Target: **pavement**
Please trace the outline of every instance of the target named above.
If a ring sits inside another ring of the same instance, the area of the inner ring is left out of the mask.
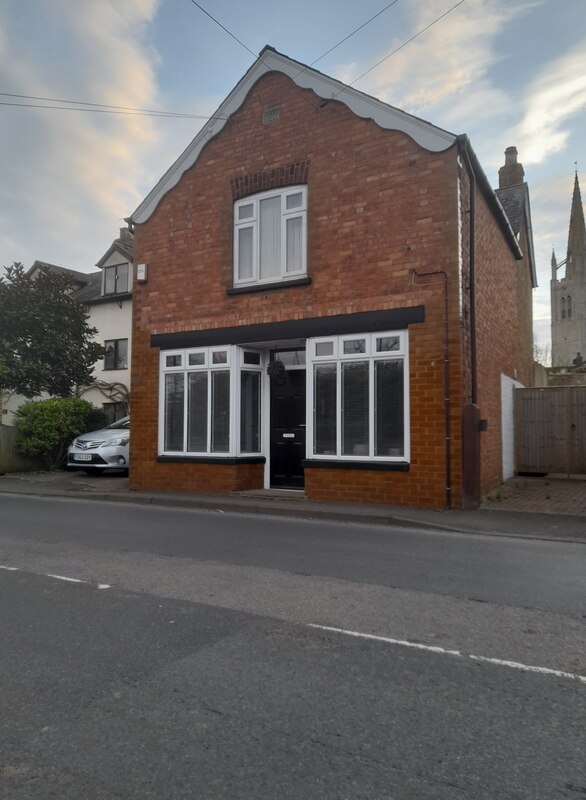
[[[313,519],[334,520],[344,523],[375,524],[475,534],[485,534],[586,543],[586,476],[514,477],[485,498],[480,509],[439,511],[398,507],[332,503],[310,500],[301,492],[264,490],[220,495],[129,491],[128,478],[121,474],[89,476],[80,471],[57,471],[0,474],[0,493],[131,503],[135,504],[190,508],[228,513],[245,513]]]

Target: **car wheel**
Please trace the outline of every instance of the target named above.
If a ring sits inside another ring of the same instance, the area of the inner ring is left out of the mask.
[[[88,468],[83,470],[89,475],[101,475],[104,471],[104,469],[100,468]]]

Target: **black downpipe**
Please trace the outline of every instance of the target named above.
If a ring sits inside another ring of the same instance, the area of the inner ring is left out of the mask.
[[[468,151],[468,137],[462,137],[459,142],[461,146],[460,150],[464,157],[469,177],[469,256],[470,312],[471,382],[471,404],[477,404],[477,355],[476,322],[475,275],[475,258],[476,254],[475,237],[475,211],[476,179]]]

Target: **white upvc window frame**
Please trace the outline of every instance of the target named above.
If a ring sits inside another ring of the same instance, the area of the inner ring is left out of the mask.
[[[409,462],[410,458],[409,366],[408,349],[408,330],[400,330],[314,338],[307,340],[307,435],[306,450],[308,459],[340,461],[383,462]],[[396,456],[375,455],[375,365],[378,361],[402,361],[403,367],[403,453]],[[367,455],[349,454],[342,455],[342,363],[365,362],[369,362],[369,451]],[[314,366],[319,364],[336,366],[336,454],[315,453],[314,430]],[[399,340],[397,350],[377,351],[377,339],[396,336]],[[344,353],[344,342],[365,338],[365,353]],[[333,343],[332,354],[317,355],[316,350],[319,344]]]
[[[307,275],[307,185],[296,185],[276,189],[248,196],[235,202],[233,210],[233,277],[234,287],[241,287],[291,281]],[[276,197],[281,198],[281,240],[279,274],[260,278],[260,201]],[[294,219],[301,219],[301,266],[295,270],[287,270],[287,222]],[[252,277],[239,278],[239,232],[246,229],[252,229]],[[301,205],[287,210],[287,198],[301,193]],[[252,216],[239,220],[240,208],[252,205]]]
[[[242,457],[253,456],[261,456],[264,451],[264,442],[269,440],[265,435],[263,420],[264,416],[263,410],[268,407],[265,401],[265,392],[267,353],[254,348],[238,347],[238,367],[235,371],[237,388],[234,394],[235,402],[234,414],[235,418],[235,432],[237,455]],[[259,398],[259,449],[255,451],[246,450],[241,447],[242,432],[241,407],[242,402],[241,391],[241,376],[243,372],[253,372],[260,375]],[[245,363],[244,359],[245,353],[254,353],[259,355],[259,364],[254,364]]]
[[[266,354],[256,349],[231,345],[160,351],[159,386],[158,454],[164,456],[219,458],[257,456],[263,455],[265,436],[262,422],[265,406]],[[260,373],[260,447],[258,452],[243,451],[240,447],[241,437],[241,374],[244,370]],[[191,451],[187,449],[188,439],[188,375],[195,372],[205,372],[207,376],[207,430],[206,437],[207,447],[205,451]],[[229,380],[230,401],[229,416],[229,445],[227,451],[215,452],[211,451],[212,439],[212,416],[211,412],[212,388],[211,373],[220,371],[228,371],[230,375]],[[182,374],[184,382],[183,387],[183,450],[165,450],[165,378],[166,374]],[[259,352],[260,364],[244,364],[244,352]],[[214,354],[226,352],[226,362],[214,364]],[[189,364],[189,355],[203,356],[203,364]],[[180,366],[167,366],[168,356],[180,358]]]

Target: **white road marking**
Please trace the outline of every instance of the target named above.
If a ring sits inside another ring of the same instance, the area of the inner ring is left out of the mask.
[[[46,577],[50,577],[56,579],[74,583],[85,583],[87,582],[83,580],[70,577],[53,574],[46,574]]]
[[[49,577],[55,579],[73,583],[86,584],[91,583],[88,581],[71,577],[47,573],[31,573],[34,574],[41,575],[45,577]],[[98,590],[103,590],[111,588],[111,584],[101,583],[97,583],[96,586]],[[0,565],[0,569],[11,571],[19,571],[19,568],[4,565]]]
[[[470,659],[474,661],[493,664],[523,671],[570,679],[586,684],[586,676],[574,673],[557,670],[500,659],[469,654],[456,650],[450,650],[435,646],[369,634],[328,626],[310,623],[309,627],[316,629],[343,634],[349,636],[382,642],[426,651],[434,653]]]

